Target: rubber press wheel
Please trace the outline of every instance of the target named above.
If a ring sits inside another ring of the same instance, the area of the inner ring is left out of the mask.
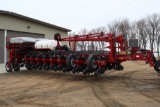
[[[28,64],[25,66],[27,69],[28,70],[32,70],[31,66],[32,65]]]
[[[88,61],[87,66],[89,70],[93,71],[97,69],[98,67],[99,66],[95,64],[97,60],[97,56],[94,54],[90,54],[87,61]]]
[[[7,68],[8,62],[6,62],[5,67],[6,71],[8,72],[12,72],[13,68],[13,64],[11,62],[10,64]]]
[[[20,71],[20,65],[21,64],[18,63],[14,64],[14,68],[13,66],[14,71]]]

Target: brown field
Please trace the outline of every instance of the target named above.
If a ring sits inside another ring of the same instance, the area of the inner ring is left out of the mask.
[[[0,107],[8,107],[6,106],[15,107],[160,107],[160,76],[157,76],[157,73],[153,69],[153,67],[150,67],[143,62],[134,62],[129,61],[121,64],[124,66],[124,71],[116,71],[112,70],[107,72],[99,78],[93,76],[92,74],[85,76],[82,73],[78,74],[66,73],[49,71],[29,71],[23,70],[19,72],[5,73],[0,73]]]

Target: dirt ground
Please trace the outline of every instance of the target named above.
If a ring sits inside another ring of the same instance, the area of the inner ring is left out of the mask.
[[[124,67],[124,71],[116,71],[112,70],[107,72],[103,75],[101,77],[97,78],[90,74],[90,75],[85,76],[82,74],[77,74],[67,73],[48,71],[31,71],[23,70],[19,72],[5,73],[0,73],[0,107],[4,107],[8,106],[13,107],[160,107],[160,76],[157,76],[157,73],[153,69],[153,67],[150,67],[143,62],[133,62],[129,61],[131,62],[126,62],[122,63]]]

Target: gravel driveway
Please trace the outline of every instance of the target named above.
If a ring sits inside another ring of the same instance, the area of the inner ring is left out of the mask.
[[[116,72],[113,70],[107,72],[99,78],[94,77],[93,74],[85,76],[82,73],[78,74],[66,73],[50,71],[39,71],[33,70],[29,71],[25,70],[21,70],[20,72],[4,73],[5,72],[4,68],[4,64],[1,64],[0,67],[1,74],[0,75],[0,107],[160,107],[160,76],[157,76],[157,73],[153,69],[153,67],[150,67],[143,62],[124,62],[124,71],[118,71]]]

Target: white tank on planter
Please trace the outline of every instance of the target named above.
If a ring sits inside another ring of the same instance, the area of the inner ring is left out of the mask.
[[[37,41],[35,44],[35,48],[38,49],[48,49],[53,50],[57,45],[57,41],[53,40],[39,40],[41,41]]]

